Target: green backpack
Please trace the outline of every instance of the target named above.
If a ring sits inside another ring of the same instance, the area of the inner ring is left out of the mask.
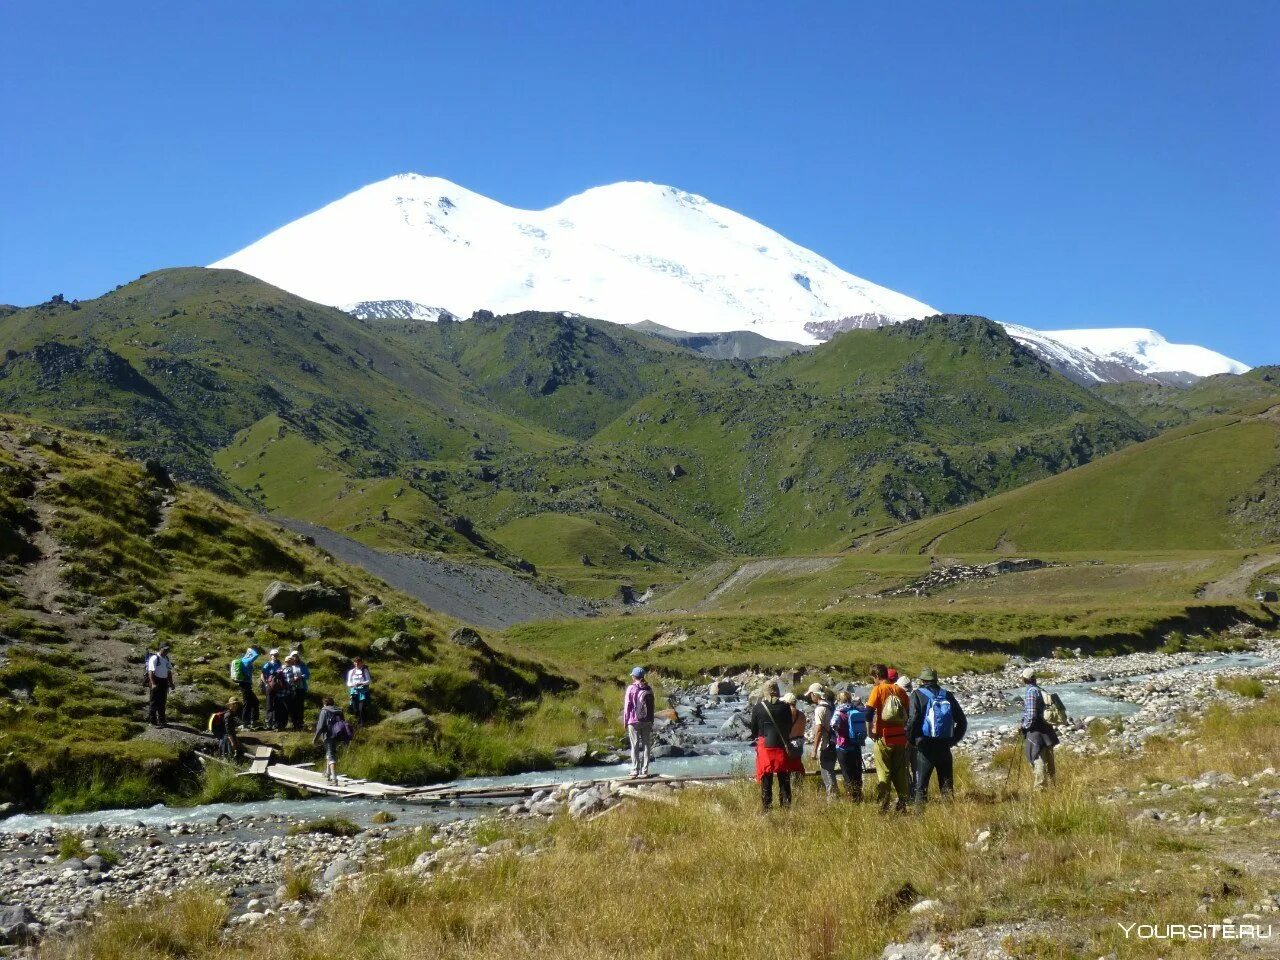
[[[885,723],[892,723],[896,724],[905,723],[907,719],[907,712],[902,702],[902,698],[895,694],[890,694],[883,703],[880,710],[880,722]]]

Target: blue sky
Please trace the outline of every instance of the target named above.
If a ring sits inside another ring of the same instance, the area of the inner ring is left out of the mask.
[[[512,205],[540,208],[593,185],[633,178],[677,185],[749,215],[862,276],[948,309],[1040,327],[1145,325],[1253,363],[1280,361],[1280,327],[1270,298],[1280,260],[1280,199],[1277,175],[1280,4],[1155,2],[727,3],[331,3],[325,2],[117,3],[8,0],[0,7],[0,130],[0,302],[33,303],[57,292],[86,299],[156,267],[207,263],[368,182],[405,170],[441,176]]]

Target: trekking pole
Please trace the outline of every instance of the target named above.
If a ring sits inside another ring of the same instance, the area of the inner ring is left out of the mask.
[[[1015,766],[1020,766],[1020,759],[1017,744],[1022,734],[1021,731],[1014,738],[1015,753],[1011,758],[1006,774],[1006,779],[1004,787],[1006,794],[1009,788],[1012,772]]]

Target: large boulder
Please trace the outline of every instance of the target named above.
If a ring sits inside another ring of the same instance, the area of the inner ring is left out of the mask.
[[[0,944],[25,944],[33,937],[29,925],[36,923],[36,918],[31,909],[24,905],[13,905],[11,906],[0,906]]]
[[[318,581],[299,587],[278,580],[272,582],[264,592],[263,605],[274,615],[292,616],[316,612],[329,612],[349,615],[351,608],[350,595],[346,587],[334,587]]]
[[[452,632],[449,637],[449,642],[464,648],[478,652],[488,656],[492,656],[492,651],[477,631],[469,627],[460,627]]]
[[[417,641],[413,636],[405,631],[401,630],[388,637],[379,637],[371,643],[371,650],[380,655],[402,657],[411,655],[416,649]]]
[[[710,696],[733,696],[737,694],[738,690],[738,685],[732,680],[723,678],[714,680],[708,685],[708,692]]]

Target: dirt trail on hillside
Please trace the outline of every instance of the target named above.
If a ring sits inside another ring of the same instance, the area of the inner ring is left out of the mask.
[[[830,569],[840,562],[839,557],[799,557],[758,560],[747,562],[738,567],[725,579],[707,594],[705,598],[688,609],[693,612],[702,612],[714,609],[719,598],[734,588],[742,587],[768,574],[781,573],[817,573]]]
[[[1201,588],[1198,595],[1203,599],[1216,600],[1244,599],[1255,576],[1264,570],[1274,565],[1280,564],[1280,554],[1271,553],[1250,556],[1232,573]]]
[[[479,627],[501,629],[524,622],[594,616],[597,610],[587,601],[571,597],[497,567],[460,563],[426,555],[402,554],[382,551],[320,526],[289,518],[274,516],[268,519],[289,530],[312,537],[317,545],[343,561],[360,567],[389,585],[415,598],[431,608]]]
[[[0,445],[38,477],[33,495],[24,501],[34,515],[38,526],[29,539],[38,555],[11,581],[20,599],[17,605],[22,615],[30,620],[55,629],[65,640],[60,644],[26,644],[29,648],[56,663],[74,659],[81,661],[85,672],[106,689],[129,700],[140,701],[145,698],[137,681],[140,637],[123,620],[114,632],[106,632],[94,626],[91,620],[97,606],[86,596],[69,590],[65,582],[62,548],[52,533],[56,519],[56,510],[44,497],[45,491],[62,478],[41,455],[4,434],[0,434]]]

